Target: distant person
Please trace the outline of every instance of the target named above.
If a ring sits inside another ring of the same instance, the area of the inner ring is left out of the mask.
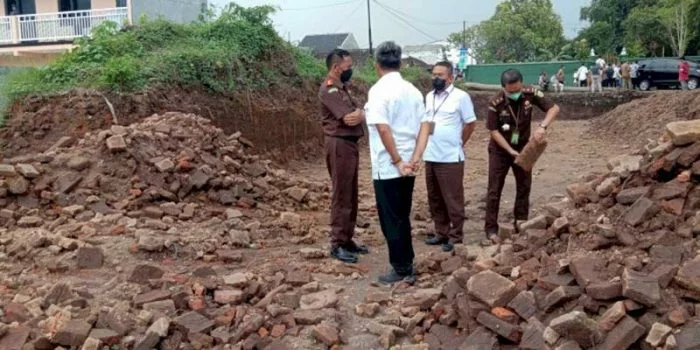
[[[563,92],[564,85],[560,82],[557,76],[558,75],[553,75],[550,82],[553,88],[554,93],[558,93]]]
[[[597,64],[595,64],[590,68],[591,80],[590,91],[595,93],[597,89],[598,92],[602,92],[602,78],[603,68]]]
[[[558,81],[562,88],[562,90],[565,83],[565,72],[564,65],[561,65],[560,68],[556,74],[556,77]]]
[[[433,67],[433,90],[427,94],[425,101],[426,106],[415,151],[411,160],[415,171],[421,161],[425,161],[425,177],[429,207],[434,226],[434,236],[425,240],[428,245],[440,245],[442,250],[448,252],[454,250],[454,245],[463,242],[463,229],[465,220],[464,185],[463,186],[465,161],[464,147],[471,137],[476,125],[476,117],[473,104],[469,94],[453,85],[449,63],[439,62]]]
[[[620,88],[622,85],[621,67],[616,63],[613,64],[613,77],[614,83],[616,88]]]
[[[578,86],[583,87],[587,87],[588,81],[587,83],[589,70],[588,69],[585,65],[585,63],[581,63],[581,65],[577,71],[576,74],[576,78],[578,82]]]
[[[540,75],[539,77],[538,84],[541,90],[546,91],[548,90],[549,82],[547,73],[543,71]]]
[[[622,81],[622,88],[626,90],[630,90],[632,89],[631,78],[631,66],[628,61],[625,61],[620,68],[620,72]]]
[[[363,123],[365,118],[364,112],[347,89],[347,85],[352,76],[352,59],[349,52],[341,49],[334,49],[326,58],[328,73],[319,90],[318,94],[322,107],[322,115],[321,122],[325,137],[326,163],[332,182],[331,207],[331,240],[331,256],[346,263],[355,263],[358,259],[357,254],[367,254],[369,250],[365,246],[356,244],[353,240],[358,208],[358,182],[359,152],[358,141],[364,134]]]
[[[607,65],[605,60],[601,57],[603,56],[598,56],[597,61],[596,59],[595,64],[602,70],[604,70],[605,69]]]
[[[416,146],[416,142],[425,108],[421,92],[412,84],[404,79],[399,71],[401,64],[401,48],[391,40],[378,45],[375,54],[375,68],[380,79],[370,88],[365,109],[368,128],[373,182],[380,225],[388,246],[389,259],[392,269],[386,274],[379,277],[379,283],[388,284],[404,281],[410,284],[415,283],[416,279],[413,265],[414,253],[412,242],[410,217],[415,179],[413,166],[410,162]]]
[[[685,56],[683,56],[679,59],[681,60],[679,64],[679,80],[681,85],[681,89],[684,90],[689,90],[688,86],[690,67],[689,63],[685,58]]]
[[[639,66],[638,61],[636,61],[631,64],[630,69],[630,75],[632,84],[632,88],[634,89],[638,88],[639,84]]]
[[[557,117],[560,108],[541,92],[531,87],[524,87],[522,74],[518,70],[510,69],[501,74],[501,84],[503,88],[489,103],[489,110],[487,120],[487,127],[490,132],[491,139],[488,148],[489,162],[487,200],[485,222],[485,228],[486,239],[483,244],[498,243],[498,220],[501,197],[506,178],[511,168],[515,177],[516,187],[516,196],[514,206],[514,212],[515,222],[527,220],[529,215],[529,201],[532,179],[532,171],[526,171],[514,163],[515,159],[531,139],[531,125],[534,106],[545,112],[545,117],[534,132],[532,139],[542,142],[546,137],[547,129]]]
[[[615,78],[614,80],[615,71],[612,65],[608,65],[604,71],[604,75],[605,79],[604,86],[609,87],[613,87],[615,83],[614,82]]]

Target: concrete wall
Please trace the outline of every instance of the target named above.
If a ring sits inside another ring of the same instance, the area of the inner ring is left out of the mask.
[[[36,13],[40,14],[43,13],[54,13],[59,11],[58,2],[57,0],[36,0],[35,5],[36,3]]]
[[[132,11],[134,23],[138,21],[143,14],[151,19],[162,18],[182,23],[191,22],[197,20],[201,12],[202,6],[208,2],[205,0],[132,0]]]
[[[116,8],[116,0],[91,0],[91,9],[101,9]]]

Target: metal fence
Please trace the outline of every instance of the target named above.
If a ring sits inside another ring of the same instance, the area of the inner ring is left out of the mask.
[[[89,35],[93,28],[107,21],[112,21],[123,25],[128,19],[128,8],[112,8],[110,9],[103,9],[36,14],[13,16],[0,16],[0,44],[12,44],[28,42],[47,42],[71,40]]]

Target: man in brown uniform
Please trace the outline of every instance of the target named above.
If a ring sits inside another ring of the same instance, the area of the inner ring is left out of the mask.
[[[545,120],[538,125],[533,137],[538,140],[544,140],[547,129],[556,118],[560,109],[540,91],[532,87],[523,87],[523,75],[517,70],[511,69],[504,72],[501,77],[502,90],[490,101],[487,127],[491,134],[491,140],[488,147],[489,157],[489,173],[485,230],[487,238],[494,242],[498,240],[498,218],[501,196],[508,170],[512,168],[516,182],[516,197],[514,211],[515,220],[527,220],[529,212],[529,197],[531,186],[532,175],[513,163],[515,159],[530,140],[533,105],[546,112]]]
[[[359,163],[358,140],[365,134],[362,125],[364,118],[364,113],[345,86],[352,76],[352,60],[348,51],[337,49],[329,54],[326,59],[328,74],[321,85],[319,91],[319,97],[322,107],[322,116],[321,121],[325,137],[326,161],[328,170],[332,180],[331,227],[331,256],[344,262],[356,263],[358,259],[357,254],[368,254],[368,249],[364,246],[358,245],[352,240],[356,223],[358,207],[358,173]]]

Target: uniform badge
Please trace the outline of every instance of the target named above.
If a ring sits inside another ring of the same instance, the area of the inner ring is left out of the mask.
[[[537,91],[535,94],[536,96],[540,98],[544,97],[544,95],[542,91],[538,90]]]
[[[502,126],[502,130],[505,132],[508,132],[510,130],[510,126],[509,124],[505,124]]]
[[[527,107],[529,107],[531,103],[529,102],[531,101],[526,100],[525,101],[524,105]]]
[[[509,115],[507,111],[503,110],[502,112],[501,110],[500,116],[503,117],[508,117]]]

